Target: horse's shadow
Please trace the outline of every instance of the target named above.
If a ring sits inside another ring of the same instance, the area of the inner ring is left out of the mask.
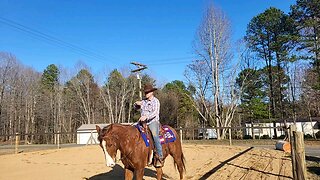
[[[120,165],[116,164],[111,171],[108,172],[95,175],[87,179],[92,180],[96,180],[113,179],[124,179],[124,170]]]
[[[120,165],[116,164],[111,171],[108,172],[95,175],[87,179],[92,180],[97,180],[114,179],[125,179],[124,172],[124,170]],[[144,175],[145,176],[149,177],[154,178],[156,179],[157,175],[155,170],[150,170],[152,169],[145,168]],[[163,174],[163,178],[161,179],[165,179],[169,178],[167,176]]]

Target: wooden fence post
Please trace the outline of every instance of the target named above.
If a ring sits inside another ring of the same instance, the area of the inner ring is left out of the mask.
[[[254,130],[253,123],[251,123],[251,127],[252,135],[252,139],[256,139],[255,138]]]
[[[231,128],[231,126],[229,129],[229,144],[231,147],[232,143],[232,138],[231,131],[232,133]]]
[[[180,135],[181,145],[182,143],[182,136],[183,138],[182,133],[182,127],[180,127]]]
[[[296,131],[296,126],[294,125],[290,125],[289,130],[290,128],[289,141],[290,139],[291,153],[292,167],[293,179],[296,180],[297,178],[296,165],[295,152],[294,143],[295,145],[294,140],[293,132]]]
[[[19,133],[16,133],[15,136],[15,154],[18,154],[18,147],[20,139],[20,137]]]
[[[193,128],[192,132],[193,136],[192,134],[192,140],[194,140],[194,134],[195,132]]]
[[[58,131],[57,138],[57,148],[60,149],[60,131]]]
[[[301,132],[295,132],[297,131],[293,132],[294,136],[295,148],[296,168],[297,179],[300,180],[304,180],[307,178],[306,167],[305,157],[304,142],[303,133]]]

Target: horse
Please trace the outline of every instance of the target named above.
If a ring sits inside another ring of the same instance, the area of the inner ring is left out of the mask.
[[[109,168],[115,166],[116,154],[118,149],[121,153],[121,157],[120,159],[124,165],[125,180],[133,179],[134,175],[137,180],[142,180],[144,175],[144,168],[146,167],[150,157],[150,151],[152,146],[147,147],[139,131],[136,127],[131,125],[115,124],[111,124],[101,129],[99,126],[95,126],[98,133],[98,140],[103,151],[105,156],[106,164]],[[167,126],[174,134],[176,138],[175,141],[162,144],[163,154],[164,161],[169,154],[173,157],[175,169],[176,167],[179,171],[180,179],[183,179],[183,174],[186,170],[185,165],[185,158],[182,149],[181,141],[176,131],[171,127]],[[157,179],[159,180],[162,178],[163,172],[161,167],[155,167],[157,174]],[[152,137],[149,132],[149,137]]]

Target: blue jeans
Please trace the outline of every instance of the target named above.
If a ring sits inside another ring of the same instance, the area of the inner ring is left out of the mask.
[[[161,159],[163,158],[162,148],[159,136],[159,122],[157,121],[155,121],[150,124],[148,126],[152,134],[156,149],[158,154]]]

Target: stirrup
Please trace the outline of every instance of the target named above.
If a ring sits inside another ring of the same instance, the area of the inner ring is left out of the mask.
[[[154,167],[159,168],[164,166],[164,158],[160,158],[158,154],[156,154],[153,160],[154,160]]]
[[[157,158],[154,166],[157,168],[163,167],[164,165],[164,161],[163,160],[159,158],[158,160]]]
[[[152,167],[153,166],[153,162],[148,162],[147,165],[148,167]]]

